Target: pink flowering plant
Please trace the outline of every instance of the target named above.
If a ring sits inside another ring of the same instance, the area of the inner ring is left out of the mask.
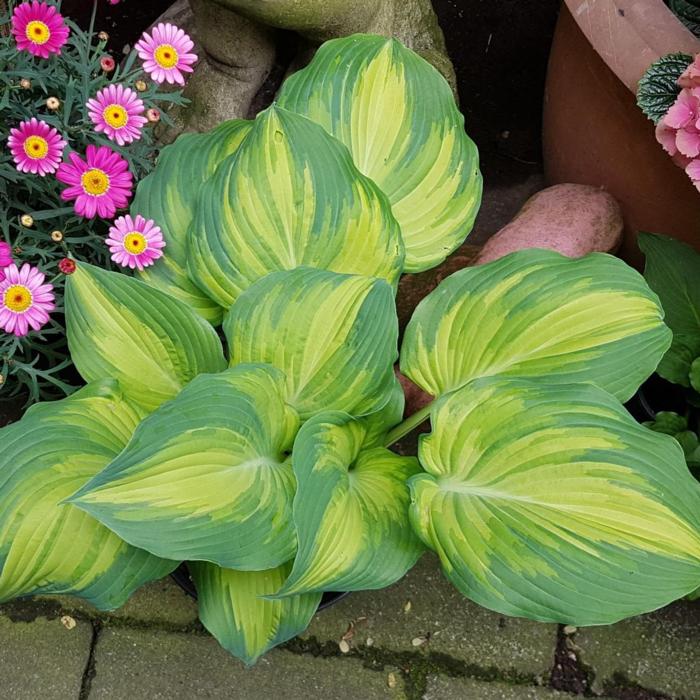
[[[649,68],[639,83],[637,95],[638,104],[642,110],[656,125],[656,138],[660,145],[679,167],[683,168],[695,187],[700,191],[700,54],[694,58],[690,54],[678,53],[664,56]]]
[[[153,265],[165,252],[159,223],[141,215],[127,216],[137,183],[152,170],[157,152],[153,125],[161,119],[168,124],[167,106],[186,104],[180,89],[196,60],[191,39],[174,25],[162,24],[144,33],[133,49],[112,53],[107,34],[94,32],[95,10],[104,0],[95,0],[90,28],[83,30],[61,11],[61,3],[54,0],[11,1],[0,5],[0,400],[14,396],[26,396],[29,402],[71,394],[75,380],[67,348],[63,308],[63,289],[66,276],[74,269],[73,261],[85,261],[101,267],[128,273]]]

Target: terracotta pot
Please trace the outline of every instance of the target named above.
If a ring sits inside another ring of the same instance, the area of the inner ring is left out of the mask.
[[[602,186],[620,202],[625,220],[626,230],[620,255],[638,267],[643,261],[636,244],[636,232],[642,230],[663,233],[687,242],[700,249],[700,195],[683,171],[676,166],[656,142],[653,125],[637,107],[634,91],[638,81],[651,63],[666,53],[684,51],[691,54],[700,52],[700,41],[690,33],[660,0],[565,0],[558,22],[550,56],[544,104],[543,143],[545,176],[549,184],[569,182]]]

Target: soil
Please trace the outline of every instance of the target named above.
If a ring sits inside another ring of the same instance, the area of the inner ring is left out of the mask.
[[[0,428],[1,428],[19,418],[22,411],[22,407],[24,403],[24,399],[11,400],[0,401]]]
[[[482,173],[490,184],[497,185],[523,181],[528,175],[541,172],[541,116],[547,61],[560,1],[556,0],[540,0],[533,2],[513,0],[433,0],[457,74],[462,109],[466,118],[467,130],[480,148]]]

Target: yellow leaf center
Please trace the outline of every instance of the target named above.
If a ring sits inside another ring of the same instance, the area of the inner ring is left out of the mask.
[[[36,44],[41,45],[45,44],[51,38],[51,33],[47,25],[43,22],[36,20],[28,22],[25,32],[27,39]]]
[[[22,313],[28,310],[32,305],[33,298],[30,290],[25,285],[13,285],[5,291],[3,299],[4,306],[14,313]]]
[[[179,54],[173,46],[169,44],[163,44],[158,46],[154,53],[154,60],[163,68],[171,68],[177,65],[179,58]]]
[[[81,178],[81,183],[84,190],[87,194],[96,196],[105,194],[109,188],[110,182],[109,178],[106,173],[99,169],[94,168],[85,172]]]
[[[128,114],[126,110],[123,106],[116,104],[111,104],[104,109],[103,113],[103,117],[109,126],[113,128],[120,128],[125,126],[128,121]]]
[[[34,135],[35,136],[29,136],[24,143],[24,150],[26,155],[30,158],[38,160],[45,158],[48,152],[49,148],[48,142],[42,137]]]
[[[147,249],[148,243],[145,237],[139,232],[134,231],[129,233],[124,237],[123,244],[126,251],[131,254],[138,254],[142,253]]]

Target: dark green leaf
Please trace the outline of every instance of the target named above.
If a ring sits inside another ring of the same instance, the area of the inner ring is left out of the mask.
[[[646,258],[644,275],[648,284],[659,295],[665,314],[665,321],[674,334],[671,346],[663,358],[657,370],[660,375],[669,381],[685,386],[690,386],[689,374],[691,365],[700,354],[700,254],[689,246],[667,237],[655,234],[641,233],[639,237],[639,245]]]
[[[693,60],[692,55],[681,53],[667,54],[651,65],[639,82],[637,94],[637,103],[647,117],[656,124],[668,111],[675,101],[681,89],[677,84],[677,80],[684,71]]]
[[[667,0],[667,4],[671,10],[695,36],[700,36],[700,2],[697,0]]]

